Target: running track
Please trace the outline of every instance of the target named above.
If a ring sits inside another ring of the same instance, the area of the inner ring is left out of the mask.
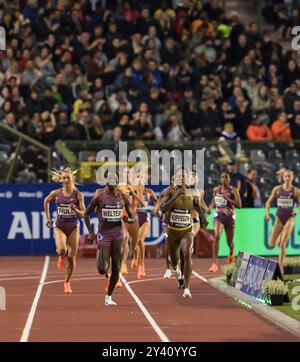
[[[115,290],[114,297],[119,307],[104,307],[103,279],[97,275],[94,258],[79,258],[72,284],[73,295],[65,295],[62,289],[63,274],[56,269],[56,257],[51,257],[49,261],[44,257],[0,257],[0,286],[5,287],[7,296],[7,311],[0,311],[0,341],[92,341],[146,341],[150,342],[169,341],[173,342],[200,341],[300,341],[297,337],[273,324],[254,312],[245,308],[229,297],[223,294],[205,282],[206,278],[213,277],[207,271],[210,260],[194,259],[194,269],[199,276],[193,276],[191,287],[193,298],[189,300],[182,299],[182,291],[178,290],[174,279],[168,280],[161,279],[164,269],[164,259],[146,260],[147,278],[141,281],[137,281],[135,272],[130,270],[126,279],[129,285]]]

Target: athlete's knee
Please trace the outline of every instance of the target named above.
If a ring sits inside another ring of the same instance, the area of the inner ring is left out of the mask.
[[[100,262],[100,263],[97,264],[97,269],[99,274],[102,275],[107,274],[108,269],[108,265],[105,263]]]
[[[57,254],[60,256],[65,256],[67,252],[67,249],[63,247],[59,247],[61,248],[57,248]]]
[[[192,248],[190,247],[186,248],[183,250],[183,253],[184,259],[190,259],[192,256]]]
[[[107,274],[107,270],[109,270],[102,267],[98,267],[98,271],[100,275],[106,275]]]

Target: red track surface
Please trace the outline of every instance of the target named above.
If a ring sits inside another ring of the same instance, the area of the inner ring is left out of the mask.
[[[104,299],[103,282],[97,273],[94,259],[78,259],[78,265],[72,281],[73,295],[63,294],[63,274],[56,269],[56,257],[51,257],[48,273],[36,311],[29,337],[29,341],[158,341],[161,340],[125,287],[115,290],[114,299],[118,303],[118,307],[104,307]],[[137,282],[135,272],[131,271],[126,279],[147,310],[170,341],[300,341],[297,337],[271,323],[252,311],[244,308],[238,303],[199,279],[193,276],[191,287],[193,298],[189,300],[182,299],[182,291],[177,289],[176,280],[163,280],[164,264],[163,259],[147,260],[147,279]],[[40,279],[44,263],[44,257],[0,257],[0,285],[5,287],[7,295],[7,311],[0,311],[0,341],[20,341]],[[194,270],[205,278],[218,276],[207,272],[209,260],[194,259]]]

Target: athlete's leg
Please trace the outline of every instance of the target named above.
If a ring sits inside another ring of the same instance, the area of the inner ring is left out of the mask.
[[[109,276],[110,259],[111,253],[111,244],[109,243],[103,243],[98,246],[96,261],[99,274],[104,275],[105,275],[107,279]]]
[[[225,229],[226,239],[228,246],[230,250],[230,253],[228,258],[227,259],[227,263],[232,263],[234,260],[234,245],[233,241],[234,235],[234,226],[232,227],[226,227]]]
[[[279,264],[280,268],[282,272],[284,271],[283,262],[286,255],[286,246],[289,239],[292,233],[295,223],[294,218],[290,218],[285,224],[281,233],[280,244]]]
[[[78,250],[79,240],[79,227],[76,227],[68,237],[67,239],[68,257],[68,265],[67,269],[66,282],[69,282],[76,266],[76,259]]]
[[[111,261],[112,265],[111,274],[109,282],[109,286],[107,294],[109,296],[111,296],[119,279],[119,275],[121,266],[122,254],[121,252],[122,248],[123,240],[114,240],[111,244]]]
[[[180,260],[180,239],[174,235],[169,231],[167,239],[169,252],[170,253],[170,257],[172,268],[175,269],[179,266]]]
[[[184,260],[184,276],[185,288],[189,289],[191,274],[192,276],[192,254],[193,242],[194,234],[190,232],[185,234],[181,240],[180,245],[182,252]]]
[[[165,243],[165,251],[166,269],[163,277],[166,279],[167,279],[171,278],[172,274],[171,265],[171,260],[170,255],[169,244],[167,238],[167,225],[164,225],[163,228]]]
[[[56,251],[57,255],[63,257],[66,255],[67,251],[67,237],[65,233],[60,229],[56,227],[54,229],[54,234],[56,246]]]
[[[270,237],[269,242],[269,246],[270,248],[274,248],[280,242],[281,234],[281,233],[283,229],[283,225],[279,219],[280,218],[276,217]]]
[[[194,231],[194,236],[195,238],[200,230],[200,223],[199,222],[195,222],[193,227]]]
[[[125,223],[129,234],[131,239],[132,245],[133,260],[134,262],[132,266],[135,267],[137,267],[138,261],[137,262],[138,256],[138,238],[139,226],[137,217],[136,216],[134,223],[132,224]]]
[[[138,234],[138,243],[140,252],[139,255],[139,265],[144,265],[145,261],[145,246],[144,242],[146,238],[150,228],[150,223],[151,222],[147,221],[142,225],[140,226]]]
[[[129,234],[126,228],[125,227],[123,228],[124,234],[124,240],[122,252],[122,263],[121,272],[123,275],[127,275],[128,273],[126,261],[127,263],[127,261],[129,250]]]
[[[212,255],[212,260],[213,264],[217,264],[218,253],[219,251],[219,243],[220,239],[223,229],[224,228],[222,223],[220,223],[216,218],[214,221],[214,227],[215,237],[213,242]]]

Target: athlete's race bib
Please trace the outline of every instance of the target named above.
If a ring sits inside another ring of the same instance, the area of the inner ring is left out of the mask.
[[[293,208],[294,204],[294,200],[290,198],[278,198],[277,201],[277,206],[283,208]]]
[[[215,197],[215,201],[216,207],[221,208],[226,208],[227,206],[227,201],[224,197],[216,195]]]
[[[121,221],[121,217],[122,209],[118,208],[102,208],[102,220],[106,222],[119,222]]]
[[[170,225],[174,227],[180,228],[184,228],[190,226],[192,223],[191,215],[189,211],[190,210],[184,210],[176,209],[170,213]]]
[[[64,218],[72,218],[76,217],[76,213],[71,209],[70,205],[61,205],[57,207],[57,213],[59,217]]]

